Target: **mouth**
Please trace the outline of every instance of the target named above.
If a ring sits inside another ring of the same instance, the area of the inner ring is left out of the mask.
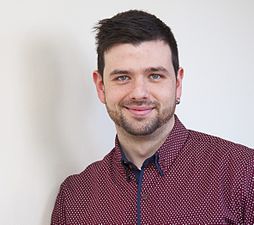
[[[140,106],[131,106],[125,107],[123,107],[134,116],[137,117],[143,117],[149,115],[154,109],[154,107]]]

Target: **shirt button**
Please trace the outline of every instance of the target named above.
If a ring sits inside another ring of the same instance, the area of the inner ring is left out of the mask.
[[[147,194],[142,194],[142,199],[145,200],[149,197],[148,196]]]

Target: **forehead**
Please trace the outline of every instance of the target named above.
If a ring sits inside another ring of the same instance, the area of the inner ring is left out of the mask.
[[[146,68],[151,67],[156,67],[160,66],[165,67],[168,71],[173,70],[172,60],[171,55],[171,50],[168,44],[163,41],[159,40],[151,41],[142,42],[139,44],[134,45],[132,44],[119,44],[114,46],[104,53],[104,59],[105,63],[104,72],[107,73],[114,69],[118,69],[137,70]]]

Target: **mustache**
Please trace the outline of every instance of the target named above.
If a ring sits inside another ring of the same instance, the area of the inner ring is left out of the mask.
[[[157,101],[145,100],[146,99],[137,100],[131,99],[133,100],[127,100],[120,103],[120,106],[124,107],[137,106],[142,106],[157,107],[159,106],[159,103]]]

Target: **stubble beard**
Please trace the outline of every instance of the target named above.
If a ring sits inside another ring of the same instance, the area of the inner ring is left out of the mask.
[[[106,108],[110,117],[116,125],[124,129],[128,134],[136,136],[145,136],[150,135],[156,131],[159,128],[166,124],[174,115],[176,104],[171,104],[173,105],[169,106],[162,111],[161,112],[160,107],[158,103],[152,103],[150,102],[145,104],[154,104],[155,106],[154,110],[156,111],[156,115],[155,115],[151,118],[135,118],[129,119],[125,114],[123,105],[127,105],[125,104],[119,104],[119,109],[117,110],[111,110],[106,103]],[[133,104],[140,105],[144,103],[137,102],[133,102],[129,104]]]

